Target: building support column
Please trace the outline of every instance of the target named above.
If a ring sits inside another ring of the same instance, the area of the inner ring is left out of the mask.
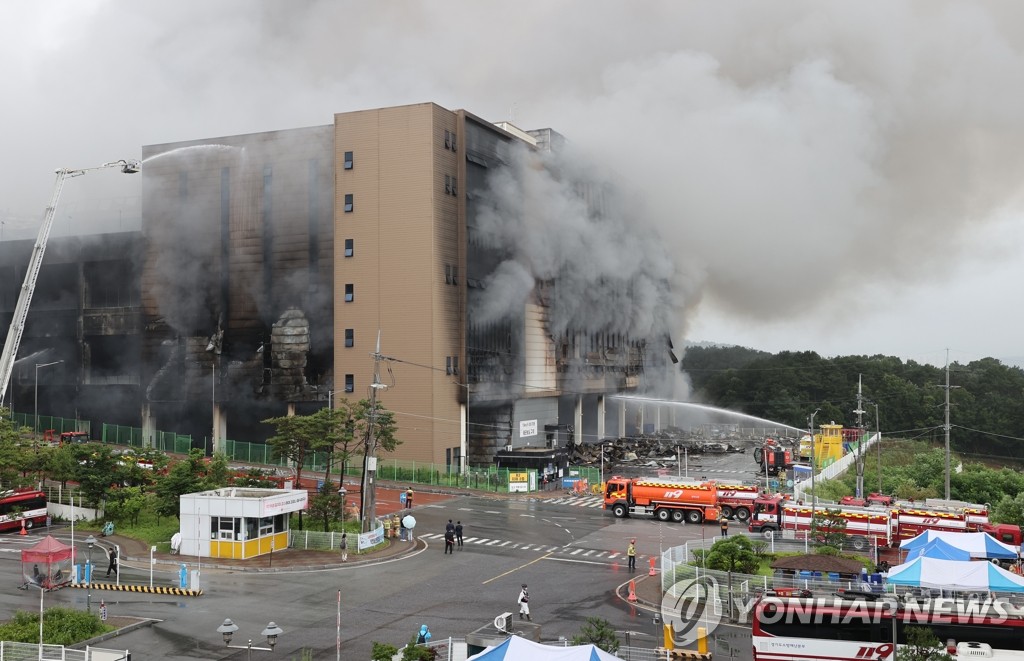
[[[662,411],[663,407],[660,405],[654,405],[653,417],[654,431],[657,432],[661,431],[662,427]]]
[[[604,395],[598,395],[597,400],[597,422],[596,431],[597,439],[599,442],[604,440],[605,436],[606,410],[606,400]]]
[[[575,400],[574,411],[574,424],[573,443],[576,445],[581,445],[583,441],[583,399],[582,395],[577,395]]]
[[[636,429],[634,433],[636,435],[641,435],[644,433],[645,413],[645,405],[642,401],[639,406],[636,418]]]
[[[220,403],[214,403],[213,408],[213,425],[212,454],[221,453],[226,453],[226,448],[223,446],[226,439],[227,415]]]
[[[618,438],[624,438],[626,434],[625,434],[627,410],[626,401],[625,399],[620,399],[619,402],[618,431]]]
[[[468,443],[468,406],[465,404],[460,404],[460,443],[461,453],[459,459],[459,463],[458,470],[460,474],[464,474],[468,465],[467,461]]]
[[[155,448],[156,425],[152,415],[151,406],[149,402],[144,402],[142,406],[141,415],[141,423],[143,447],[151,448]]]

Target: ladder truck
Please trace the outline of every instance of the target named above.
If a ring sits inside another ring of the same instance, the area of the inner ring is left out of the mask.
[[[139,161],[122,159],[91,168],[77,169],[60,169],[56,171],[56,183],[32,252],[26,273],[0,359],[0,402],[4,401],[12,373],[44,254],[54,219],[57,205],[67,179],[82,175],[89,171],[117,167],[122,173],[131,174],[139,172],[140,165]]]

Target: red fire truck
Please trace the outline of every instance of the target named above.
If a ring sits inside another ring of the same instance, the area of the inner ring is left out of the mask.
[[[984,530],[989,525],[987,507],[983,505],[972,505],[945,509],[901,504],[887,509],[857,507],[827,503],[818,503],[815,513],[820,517],[837,518],[846,522],[845,531],[854,549],[862,550],[872,545],[881,547],[898,546],[900,541],[914,537],[927,530],[960,532]],[[777,495],[757,498],[749,529],[756,534],[785,530],[811,531],[812,509],[810,505],[786,500]],[[821,529],[826,533],[836,531]]]

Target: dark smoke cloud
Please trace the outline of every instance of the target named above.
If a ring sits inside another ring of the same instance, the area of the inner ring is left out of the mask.
[[[745,329],[792,321],[795,333],[821,317],[820,337],[848,333],[859,315],[898,296],[933,295],[933,308],[970,308],[970,314],[944,319],[944,333],[957,331],[963,345],[1017,347],[1013,320],[998,299],[981,308],[979,293],[959,289],[958,279],[1014,262],[1024,242],[1017,228],[1024,174],[1024,87],[1024,8],[1017,2],[954,1],[722,3],[575,1],[523,2],[503,7],[465,0],[446,3],[268,2],[245,1],[152,3],[54,1],[6,3],[0,23],[0,54],[5,66],[5,104],[1,110],[4,236],[33,234],[50,191],[54,167],[83,167],[138,153],[139,145],[329,123],[331,113],[430,100],[493,120],[511,119],[522,128],[553,127],[638,189],[673,261],[678,325],[684,327],[707,309],[731,315]],[[57,231],[127,229],[139,185],[110,173],[70,182]],[[895,316],[889,328],[912,326],[912,320]]]

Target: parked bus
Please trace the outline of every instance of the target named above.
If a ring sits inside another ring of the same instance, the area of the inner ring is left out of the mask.
[[[852,592],[832,595],[791,597],[774,596],[771,591],[755,603],[752,627],[753,661],[894,661],[901,646],[907,644],[907,627],[929,628],[954,660],[979,658],[1013,661],[1024,661],[1024,611],[1008,601],[994,600],[975,595],[958,598],[907,598],[898,600],[894,597]],[[779,590],[778,595],[789,591]]]
[[[30,529],[37,525],[45,525],[47,514],[47,501],[45,492],[31,489],[21,489],[10,491],[0,492],[0,531],[20,530],[24,520],[24,528]]]

